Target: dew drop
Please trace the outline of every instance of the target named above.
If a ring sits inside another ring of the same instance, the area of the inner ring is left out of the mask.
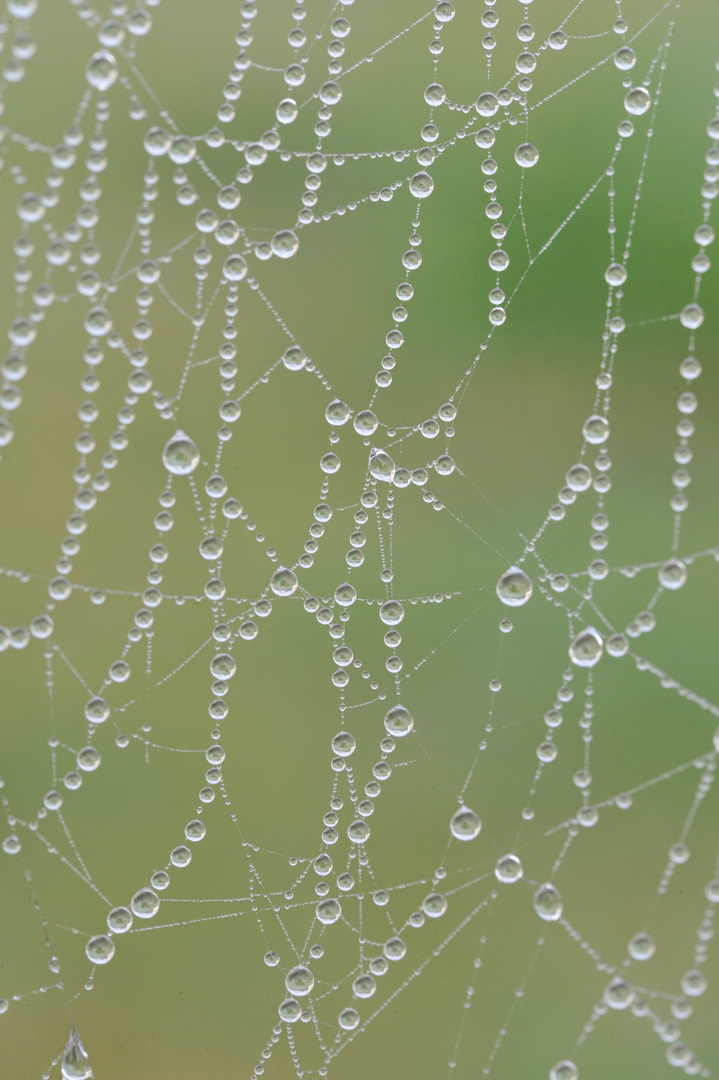
[[[530,143],[523,143],[516,148],[514,156],[517,164],[522,168],[530,168],[534,166],[539,159],[539,153],[536,147]]]
[[[566,1059],[557,1063],[550,1071],[550,1080],[578,1080],[579,1073],[577,1067],[572,1061]]]
[[[434,189],[434,182],[431,176],[425,171],[420,171],[412,176],[409,181],[409,189],[411,194],[417,198],[422,199],[426,198],[431,195]]]
[[[481,830],[481,822],[477,814],[468,807],[463,806],[455,812],[450,820],[450,831],[453,837],[459,840],[468,841],[475,839],[479,834]]]
[[[303,966],[297,966],[288,973],[285,978],[285,985],[288,993],[297,997],[306,996],[310,994],[314,985],[314,977],[310,970]]]
[[[188,475],[196,469],[200,460],[199,450],[195,443],[183,431],[178,429],[164,447],[162,455],[163,462],[167,471],[174,475]]]
[[[411,712],[404,706],[399,704],[392,707],[385,716],[384,721],[384,725],[389,735],[396,737],[403,737],[409,734],[413,730],[414,724],[413,718]]]
[[[92,1076],[92,1070],[88,1055],[76,1030],[73,1028],[62,1055],[61,1064],[61,1071],[63,1080],[89,1080]]]
[[[601,659],[603,648],[602,638],[594,628],[589,627],[574,638],[569,647],[569,656],[573,663],[581,667],[592,667]]]
[[[515,607],[524,605],[530,598],[532,594],[532,583],[528,576],[519,567],[513,566],[500,577],[496,587],[496,591],[499,598],[506,606]]]
[[[115,947],[111,938],[106,935],[98,935],[90,938],[86,945],[85,951],[88,958],[91,962],[100,965],[106,964],[113,958],[115,951]]]
[[[134,894],[130,904],[133,914],[140,918],[147,919],[154,917],[159,910],[160,904],[160,900],[156,893],[150,888],[143,888]]]
[[[536,891],[533,898],[534,908],[539,917],[546,921],[556,921],[561,918],[563,908],[562,899],[557,889],[550,883],[543,883]]]
[[[629,114],[636,116],[642,115],[648,111],[651,106],[651,98],[645,87],[634,87],[628,91],[624,99],[624,107]]]
[[[682,587],[685,583],[687,579],[687,570],[685,565],[681,560],[673,559],[666,562],[659,568],[658,575],[659,581],[662,586],[667,589],[676,590]]]
[[[522,864],[519,858],[512,854],[507,854],[499,859],[495,867],[495,875],[500,882],[507,883],[513,883],[521,879],[523,875],[523,869]]]
[[[105,93],[116,81],[118,76],[118,69],[117,62],[113,54],[106,50],[101,50],[93,54],[87,64],[85,73],[88,83],[95,89]]]
[[[270,586],[275,595],[283,597],[290,596],[294,594],[298,586],[298,581],[294,572],[287,568],[281,567],[274,572],[270,580]]]

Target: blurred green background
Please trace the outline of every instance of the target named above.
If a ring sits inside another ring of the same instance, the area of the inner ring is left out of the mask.
[[[421,206],[422,257],[390,387],[376,389],[416,205],[407,189],[429,113],[422,91],[433,79],[431,9],[406,0],[339,5],[307,0],[302,20],[284,3],[172,0],[148,8],[153,28],[115,48],[121,78],[109,91],[98,225],[82,232],[65,267],[49,267],[44,249],[76,219],[98,99],[83,74],[105,20],[143,25],[125,5],[41,2],[32,18],[10,0],[6,23],[0,277],[5,325],[33,310],[33,290],[47,278],[57,295],[37,325],[0,469],[1,623],[21,627],[45,609],[77,491],[79,406],[90,397],[99,407],[87,467],[96,477],[127,392],[142,244],[133,232],[147,168],[158,170],[147,241],[153,258],[188,240],[161,268],[146,347],[153,390],[129,402],[136,417],[67,572],[74,591],[53,606],[54,636],[3,653],[0,761],[5,808],[23,851],[0,859],[1,1080],[55,1079],[71,1023],[79,1030],[97,1078],[265,1075],[273,1080],[296,1075],[285,1029],[264,1061],[288,971],[320,940],[312,1021],[291,1026],[301,1076],[544,1079],[559,1059],[575,1060],[581,1080],[672,1075],[665,1047],[681,1037],[710,1076],[716,1068],[717,963],[706,923],[708,989],[671,1039],[658,1033],[693,959],[718,854],[712,737],[716,728],[717,564],[710,552],[690,564],[686,586],[657,600],[655,629],[630,647],[701,700],[702,705],[627,658],[604,656],[593,673],[592,804],[604,804],[595,828],[580,829],[555,876],[551,872],[582,798],[571,778],[584,764],[581,718],[587,675],[575,668],[554,760],[536,783],[537,749],[568,663],[568,618],[586,586],[596,492],[582,493],[560,523],[549,522],[525,564],[535,586],[530,604],[512,612],[498,602],[495,582],[540,529],[582,447],[581,424],[594,411],[606,310],[610,209],[606,171],[625,116],[613,2],[585,0],[566,23],[567,47],[539,51],[526,125],[521,102],[497,113],[498,196],[508,228],[507,322],[489,335],[490,239],[475,110],[435,109],[443,151],[430,168],[435,191]],[[594,610],[574,621],[623,630],[657,593],[656,565],[671,557],[677,410],[689,334],[676,316],[693,298],[695,244],[716,75],[717,3],[630,0],[621,7],[637,58],[633,83],[648,77],[656,109],[637,119],[615,162],[617,252],[635,215],[611,394],[608,578],[594,585]],[[274,604],[254,641],[234,640],[237,671],[225,700],[223,782],[212,805],[198,804],[214,722],[209,717],[213,615],[197,544],[212,529],[204,482],[217,468],[224,286],[192,345],[196,282],[192,253],[204,239],[212,255],[203,297],[217,290],[227,249],[194,231],[195,217],[246,164],[242,148],[273,127],[287,64],[306,55],[298,121],[280,129],[281,143],[241,189],[237,219],[250,273],[238,290],[235,389],[243,407],[218,467],[247,516],[229,524],[221,570],[233,633],[263,594]],[[394,771],[376,800],[362,881],[343,901],[345,920],[318,933],[313,869],[334,784],[344,801],[332,854],[337,874],[350,856],[346,830],[380,753],[384,712],[398,698],[376,605],[391,595],[403,601],[401,701],[413,711],[416,731],[389,756]],[[442,30],[437,75],[451,103],[467,104],[513,77],[518,25],[527,16],[540,46],[574,5],[500,0],[489,77],[480,5],[462,2]],[[694,460],[677,554],[686,560],[717,545],[719,461],[717,278],[711,269],[703,278]],[[345,562],[370,450],[349,424],[331,448],[324,410],[334,396],[378,416],[373,442],[415,470],[449,451],[459,468],[403,489],[377,484],[380,509],[392,510],[390,587],[378,577],[389,548],[389,522],[370,511],[364,565],[350,571]],[[334,17],[349,19],[342,89],[322,150],[333,156],[294,258],[259,260],[251,249],[297,221]],[[61,782],[89,737],[82,707],[123,652],[158,541],[169,547],[152,632],[129,650],[130,680],[103,689],[113,715],[91,737],[103,760],[75,792]],[[199,810],[208,832],[186,869],[172,868],[158,916],[119,938],[114,959],[91,976],[84,943],[104,930],[109,905],[123,905],[162,868]],[[302,598],[328,599],[345,579],[358,589],[345,637],[361,664],[344,692],[356,790],[330,768],[330,738],[343,727],[330,638]],[[83,243],[97,243],[108,308],[127,349],[106,346],[96,391],[83,390],[86,299],[75,291]],[[277,565],[296,565],[321,495],[320,457],[332,448],[343,462],[325,497],[335,511],[296,595],[283,600],[267,591]],[[177,426],[196,440],[202,460],[192,479],[174,478],[173,530],[161,536],[152,524],[167,480],[160,453]],[[74,122],[84,137],[42,221],[23,226],[15,211],[21,195],[46,188],[50,153]],[[169,158],[148,159],[142,138],[156,123],[196,139],[198,159],[183,168],[198,200],[180,206]],[[367,1002],[353,1002],[351,980],[397,928],[409,949]],[[612,1010],[575,1046],[616,969],[652,1007],[649,1018]],[[253,37],[234,120],[217,122],[241,27]],[[686,840],[692,854],[658,895],[669,847],[680,840],[702,774],[706,787]],[[406,925],[442,867],[448,913],[418,929]],[[531,893],[550,877],[562,892],[567,925],[539,922]],[[446,844],[459,793],[484,823],[475,842]],[[321,374],[273,367],[290,341],[274,309]],[[451,398],[459,409],[453,428],[429,442],[417,428]],[[623,969],[629,937],[646,929],[657,941],[655,957]],[[525,881],[496,888],[495,861],[511,850],[523,860]],[[338,1013],[354,1003],[366,1025],[339,1054]],[[539,147],[539,163],[522,177],[512,154],[526,137]],[[553,593],[546,574],[577,574],[570,593]],[[49,789],[63,792],[62,812],[39,810]],[[295,25],[309,38],[296,56],[286,37]],[[613,799],[655,779],[622,811]],[[190,349],[197,363],[175,402]],[[228,141],[216,149],[204,141],[216,125]],[[176,403],[173,417],[161,418],[157,395]],[[401,180],[390,201],[367,196]],[[33,252],[17,256],[20,234],[31,238]],[[372,904],[377,889],[390,891],[388,907]]]

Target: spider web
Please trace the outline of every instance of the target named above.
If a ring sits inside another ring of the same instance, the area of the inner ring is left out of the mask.
[[[719,693],[715,675],[718,445],[711,217],[719,173],[714,4],[648,0],[470,4],[310,0],[293,6],[250,2],[47,3],[7,0],[1,136],[5,318],[11,348],[2,365],[2,782],[2,1075],[12,1079],[161,1076],[290,1076],[549,1077],[716,1075],[713,921],[719,890],[715,792]]]

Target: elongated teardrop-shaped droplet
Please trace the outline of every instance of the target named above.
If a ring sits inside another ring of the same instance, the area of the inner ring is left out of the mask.
[[[500,577],[496,587],[498,597],[505,605],[514,607],[523,605],[529,600],[532,594],[532,584],[526,573],[514,565]]]
[[[186,475],[192,473],[196,468],[200,460],[199,450],[193,440],[186,435],[183,431],[178,429],[164,447],[162,456],[163,462],[167,470],[174,475]]]
[[[76,1030],[73,1028],[62,1055],[61,1064],[62,1077],[66,1080],[87,1080],[93,1076],[92,1070],[88,1056]]]
[[[563,908],[562,900],[561,896],[556,887],[549,883],[543,883],[536,891],[534,895],[534,908],[539,917],[546,921],[556,921],[561,917]]]
[[[395,472],[395,464],[393,460],[384,450],[378,449],[372,449],[369,460],[369,473],[376,479],[381,481],[390,482],[393,480]]]
[[[603,650],[602,638],[594,628],[589,627],[574,638],[569,647],[569,656],[573,663],[581,667],[593,667],[601,658]]]

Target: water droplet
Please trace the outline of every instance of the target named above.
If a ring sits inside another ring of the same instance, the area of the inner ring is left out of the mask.
[[[406,945],[402,939],[398,937],[392,937],[384,945],[383,949],[384,955],[388,960],[397,961],[403,959],[406,954]],[[374,973],[377,973],[375,969],[372,969]]]
[[[708,983],[706,977],[703,972],[697,969],[692,969],[683,976],[680,983],[683,993],[690,997],[700,996],[706,991]]]
[[[606,1004],[611,1008],[615,1010],[622,1010],[630,1007],[635,997],[635,992],[624,979],[617,977],[612,980],[605,989],[603,993],[603,998]]]
[[[88,1056],[76,1030],[72,1027],[69,1039],[62,1054],[61,1069],[63,1080],[89,1080],[92,1076],[92,1070]]]
[[[358,844],[364,843],[369,838],[370,832],[370,828],[366,821],[362,819],[357,819],[348,826],[347,834],[351,842]]]
[[[87,720],[94,724],[99,724],[105,722],[108,718],[110,714],[110,709],[106,701],[101,697],[93,697],[85,704],[84,714]]]
[[[446,101],[446,94],[444,88],[439,83],[433,83],[428,85],[424,92],[424,98],[427,104],[431,106],[440,106]]]
[[[125,907],[118,907],[111,910],[107,917],[107,924],[109,929],[115,933],[125,933],[132,927],[133,919],[131,911]]]
[[[370,475],[379,481],[390,482],[393,480],[395,472],[395,464],[393,460],[384,450],[378,449],[372,449],[370,454],[368,468]]]
[[[499,108],[499,102],[496,96],[488,91],[479,95],[475,103],[475,108],[478,114],[484,117],[490,117],[495,115]]]
[[[574,638],[569,647],[569,656],[573,663],[581,667],[592,667],[601,659],[603,648],[602,638],[594,628],[589,627]]]
[[[434,182],[431,176],[425,171],[420,171],[413,175],[409,181],[409,189],[411,194],[419,199],[423,199],[431,195],[434,189]]]
[[[354,995],[360,998],[365,999],[372,997],[376,990],[376,981],[371,975],[365,974],[356,977],[353,982],[352,987]]]
[[[702,324],[704,320],[704,312],[700,305],[693,303],[685,306],[680,313],[680,322],[685,328],[692,329],[698,329]]]
[[[339,1014],[338,1021],[340,1027],[345,1030],[354,1030],[360,1024],[360,1018],[359,1013],[353,1008],[350,1007],[346,1008]]]
[[[648,111],[651,106],[651,98],[647,90],[643,87],[634,87],[627,92],[624,101],[624,106],[627,112],[635,116],[642,115]]]
[[[620,70],[625,71],[631,70],[634,66],[636,62],[636,55],[632,49],[628,47],[622,47],[617,52],[614,57],[615,66]]]
[[[193,440],[188,437],[183,431],[178,429],[163,449],[162,459],[166,469],[173,475],[186,475],[192,473],[198,465],[200,460],[199,450]]]
[[[274,967],[278,965],[280,961],[280,958],[278,953],[274,951],[268,951],[264,956],[264,963],[269,967]]]
[[[518,165],[523,168],[530,168],[537,164],[539,157],[539,153],[536,147],[530,143],[523,143],[516,148],[515,153],[515,160]]]
[[[677,559],[673,559],[666,562],[659,568],[658,575],[660,584],[667,589],[676,590],[680,588],[685,584],[687,577],[687,570],[685,564],[681,561]]]
[[[481,830],[481,822],[477,814],[468,807],[462,805],[453,815],[450,821],[450,829],[451,833],[457,840],[468,841],[475,839],[479,834]]]
[[[582,492],[586,490],[591,486],[592,476],[590,469],[586,466],[582,464],[576,464],[568,470],[565,477],[568,488],[574,492]]]
[[[226,681],[232,678],[236,671],[236,663],[233,657],[226,653],[220,653],[215,655],[210,663],[210,670],[215,679],[222,681]]]
[[[506,606],[514,607],[521,606],[529,600],[532,594],[532,584],[525,572],[518,567],[513,566],[500,577],[496,587],[496,591],[499,598]]]
[[[287,1022],[296,1022],[300,1017],[302,1013],[302,1007],[296,999],[289,998],[282,1002],[278,1009],[279,1014],[281,1019]]]
[[[426,896],[422,902],[422,909],[426,915],[432,918],[438,918],[445,914],[448,906],[447,900],[445,896],[439,893],[433,893]]]
[[[640,932],[632,937],[628,944],[628,951],[631,957],[638,961],[644,961],[649,959],[654,955],[656,946],[654,941],[648,933],[644,932]]]
[[[322,924],[327,925],[333,924],[339,920],[342,912],[340,903],[337,899],[328,898],[317,904],[316,911],[316,917]]]
[[[339,399],[335,399],[330,402],[325,411],[325,417],[328,423],[334,426],[342,426],[347,422],[350,416],[350,409],[344,402]]]
[[[286,259],[295,255],[299,246],[299,241],[295,233],[290,230],[282,230],[275,233],[271,241],[271,248],[273,253],[280,258]]]
[[[390,735],[396,737],[402,737],[407,735],[413,730],[414,724],[412,715],[408,709],[402,705],[398,704],[390,709],[385,716],[384,721],[385,728]]]
[[[402,604],[398,601],[390,600],[381,605],[379,613],[381,621],[385,624],[391,626],[395,626],[401,623],[404,617],[404,609]]]
[[[314,985],[314,976],[308,968],[300,965],[294,968],[286,975],[285,984],[288,993],[297,997],[308,996],[311,992]]]
[[[539,917],[546,921],[556,921],[561,918],[563,908],[562,899],[557,889],[550,883],[543,883],[536,891],[533,898],[534,908]]]
[[[354,753],[356,746],[356,742],[353,736],[347,732],[341,732],[334,737],[331,744],[333,752],[342,757],[349,757]]]
[[[105,92],[116,82],[118,75],[118,69],[117,62],[113,54],[106,50],[100,50],[92,55],[87,64],[85,73],[88,84],[101,92]]]
[[[283,364],[289,371],[298,371],[304,368],[307,362],[307,358],[303,349],[298,345],[292,345],[286,349],[282,357]]]
[[[523,875],[523,869],[522,864],[519,858],[512,854],[507,854],[499,859],[495,868],[495,875],[500,882],[507,883],[513,883],[521,879]]]
[[[130,904],[132,912],[139,918],[148,919],[154,917],[159,910],[160,904],[160,900],[156,893],[150,888],[143,888],[134,894]]]
[[[294,572],[287,568],[281,567],[274,572],[270,580],[270,586],[273,592],[278,596],[292,596],[298,587],[298,581]]]
[[[90,938],[86,945],[85,950],[88,959],[93,963],[101,965],[108,963],[113,958],[115,951],[113,939],[106,935],[98,935]]]
[[[550,1071],[550,1080],[578,1080],[579,1073],[577,1067],[572,1061],[566,1059],[557,1063]]]

